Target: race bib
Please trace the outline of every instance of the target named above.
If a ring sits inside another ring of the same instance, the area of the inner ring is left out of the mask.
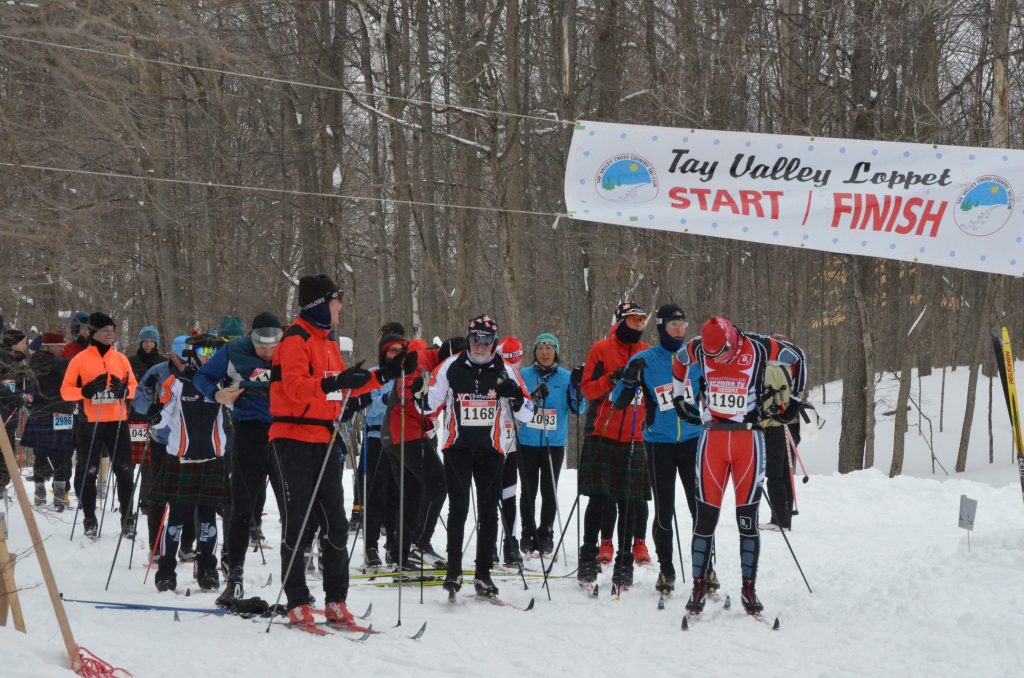
[[[543,430],[554,430],[557,426],[557,410],[553,409],[538,409],[533,417],[527,424],[528,428]]]
[[[655,387],[655,396],[659,410],[660,411],[668,411],[673,409],[673,404],[672,400],[673,394],[673,388],[671,384]],[[689,388],[688,382],[686,388]]]
[[[91,402],[96,405],[116,402],[118,399],[113,392],[108,389],[95,395],[91,398]]]
[[[498,402],[496,399],[492,400],[484,399],[466,399],[461,402],[461,425],[466,426],[492,426],[497,416]]]
[[[728,385],[719,383],[709,382],[708,389],[709,407],[717,414],[731,417],[745,414],[747,410],[747,400],[748,394],[746,386]]]
[[[143,422],[132,422],[128,424],[129,435],[131,443],[144,443],[150,439],[149,425]]]
[[[510,453],[516,449],[516,437],[515,428],[512,423],[505,423],[503,426],[503,435],[504,447],[506,453]]]
[[[53,413],[53,430],[57,431],[64,430],[71,430],[73,426],[73,414],[67,414]]]

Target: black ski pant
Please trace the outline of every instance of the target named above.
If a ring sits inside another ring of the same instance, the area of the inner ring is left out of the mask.
[[[101,457],[109,457],[112,470],[117,482],[117,492],[121,515],[130,515],[132,511],[133,478],[127,422],[81,422],[77,429],[77,442],[78,454],[75,472],[74,488],[85,517],[94,520],[96,516],[97,479]]]
[[[793,460],[787,444],[784,426],[775,426],[764,429],[764,434],[766,453],[766,482],[769,505],[771,510],[771,521],[783,528],[790,529],[793,505],[792,465]]]
[[[584,515],[583,546],[592,549],[596,555],[598,535],[604,538],[604,527],[609,515],[612,516],[612,525],[619,531],[618,551],[632,550],[633,537],[639,537],[641,526],[645,524],[649,514],[646,501],[635,501],[629,502],[601,496],[591,496]]]
[[[234,426],[234,443],[231,458],[231,512],[225,512],[224,518],[226,525],[225,547],[229,568],[243,568],[251,530],[257,513],[263,511],[258,505],[261,494],[264,498],[268,478],[277,499],[279,512],[283,514],[280,500],[281,492],[277,476],[271,458],[268,436],[270,424],[257,421],[235,421]]]
[[[448,560],[448,577],[461,576],[463,556],[462,552],[466,518],[469,512],[471,480],[476,482],[478,529],[475,567],[478,575],[490,573],[493,551],[498,531],[497,525],[503,457],[492,449],[473,450],[453,447],[444,451],[444,467],[449,503],[447,556]]]
[[[545,447],[521,446],[519,450],[521,465],[520,472],[523,486],[521,494],[521,532],[527,536],[535,536],[538,542],[546,536],[553,537],[553,528],[557,512],[557,484],[565,454],[565,446],[549,446]],[[540,522],[536,523],[536,498],[539,489],[541,497]]]
[[[429,547],[446,496],[445,469],[430,440],[424,438],[406,442],[404,451],[405,467],[403,525],[395,527],[395,538],[391,540],[391,555],[394,562],[405,562],[412,544]],[[400,475],[402,452],[401,446],[396,445],[387,447],[385,452],[388,459],[397,496],[402,479]],[[402,551],[400,559],[397,553],[398,531],[402,532]],[[395,510],[396,514],[400,507],[396,505]]]
[[[370,548],[377,548],[382,526],[387,529],[388,543],[394,547],[397,540],[391,537],[397,533],[397,507],[398,491],[396,482],[397,476],[385,454],[380,437],[366,437],[365,442],[365,456],[360,460],[359,471],[354,482],[362,493],[364,480],[366,491],[361,503],[363,514],[365,518],[365,547]]]
[[[178,560],[177,555],[182,542],[182,535],[186,525],[194,524],[197,519],[199,523],[196,563],[200,571],[214,570],[217,564],[215,553],[218,537],[218,531],[216,521],[216,509],[212,506],[189,504],[172,504],[169,509],[167,523],[161,536],[158,566],[158,573],[163,574],[174,572]]]
[[[328,451],[326,443],[312,443],[284,438],[271,441],[271,452],[278,475],[281,489],[282,521],[281,565],[288,610],[308,602],[310,593],[306,583],[302,554],[312,544],[313,530],[307,528],[305,534],[301,532],[302,522],[307,510],[311,506],[309,521],[318,527],[320,537],[325,603],[344,602],[347,597],[349,583],[347,543],[348,523],[345,510],[342,482],[342,467],[337,448]],[[314,496],[314,490],[321,468],[325,468],[321,483]],[[295,562],[289,573],[288,564],[296,550]]]
[[[67,483],[71,476],[71,458],[73,454],[73,447],[48,447],[34,449],[35,457],[33,467],[33,474],[35,482],[41,482],[52,477],[53,481]]]
[[[656,553],[662,572],[674,574],[673,557],[673,519],[675,515],[676,477],[682,482],[691,520],[689,525],[691,533],[693,523],[696,519],[696,456],[698,437],[679,443],[646,443],[648,468],[651,476],[654,502],[654,518],[652,533]]]
[[[505,454],[501,476],[501,488],[500,509],[501,529],[505,536],[506,543],[515,538],[515,530],[517,515],[518,468],[520,455],[517,449]]]

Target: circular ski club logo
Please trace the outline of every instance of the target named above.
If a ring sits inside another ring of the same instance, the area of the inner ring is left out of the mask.
[[[959,196],[954,216],[957,226],[968,235],[982,237],[994,234],[1008,222],[1015,204],[1015,196],[1012,188],[1006,180],[1001,177],[991,175],[980,177],[965,185]]]
[[[628,153],[612,156],[601,165],[595,177],[595,189],[602,198],[611,202],[629,204],[648,202],[658,195],[659,185],[656,173],[652,164],[647,159],[635,154]]]

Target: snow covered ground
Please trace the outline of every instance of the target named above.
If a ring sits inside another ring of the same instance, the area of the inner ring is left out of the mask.
[[[826,388],[829,404],[818,406],[828,425],[812,440],[805,439],[800,450],[811,474],[810,483],[798,485],[799,514],[789,537],[815,593],[809,594],[779,533],[763,532],[759,592],[769,615],[781,617],[778,633],[746,617],[740,609],[737,534],[731,505],[725,508],[719,530],[718,572],[735,605],[728,611],[710,602],[707,614],[687,633],[680,630],[685,583],[662,611],[657,610],[656,569],[638,570],[635,587],[616,602],[608,595],[610,572],[601,575],[600,599],[587,599],[570,579],[553,579],[550,602],[535,580],[526,592],[517,579],[498,580],[504,599],[520,605],[535,597],[533,612],[495,607],[463,597],[453,606],[439,587],[426,587],[422,606],[418,587],[404,589],[401,629],[396,629],[397,591],[354,581],[348,601],[357,613],[373,602],[372,622],[384,633],[358,645],[338,635],[321,639],[277,627],[265,635],[265,625],[235,618],[170,613],[109,610],[74,603],[66,606],[78,643],[138,676],[220,675],[495,676],[734,675],[771,676],[1008,676],[1019,672],[1016,635],[1024,603],[1024,508],[1015,468],[1010,462],[1010,430],[998,383],[994,413],[995,465],[988,464],[987,379],[981,380],[967,473],[954,474],[967,370],[947,373],[944,433],[937,432],[941,372],[923,380],[923,409],[934,420],[936,457],[955,478],[932,474],[929,451],[914,428],[908,436],[904,477],[887,479],[892,443],[892,417],[880,416],[895,403],[895,381],[883,380],[879,387],[876,469],[842,476],[835,473],[840,390],[834,383]],[[157,594],[151,580],[144,586],[145,552],[138,550],[130,572],[124,547],[108,593],[103,589],[117,537],[111,529],[96,543],[68,538],[73,512],[37,514],[60,588],[67,597],[212,608],[215,594],[199,593],[185,566],[179,568],[179,594]],[[66,658],[35,558],[21,560],[17,573],[29,634],[0,627],[0,676],[66,676]],[[267,551],[267,565],[251,552],[247,558],[247,593],[273,600],[279,580],[278,550]],[[960,494],[978,499],[977,524],[969,546],[957,523]],[[10,549],[24,551],[29,543],[18,507],[10,509]],[[574,473],[566,471],[561,486],[561,511],[567,517],[575,496]],[[569,532],[569,568],[557,563],[555,575],[575,566],[575,526]],[[279,537],[276,515],[268,515],[264,525],[272,544]],[[430,624],[419,642],[404,639],[426,620]],[[443,551],[444,532],[439,528],[434,546]],[[687,513],[679,491],[678,512]],[[274,585],[261,589],[272,572]],[[821,404],[821,388],[811,398]],[[361,543],[353,560],[361,562]]]

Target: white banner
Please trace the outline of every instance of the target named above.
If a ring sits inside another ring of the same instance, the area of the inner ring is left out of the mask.
[[[654,127],[581,121],[575,128],[564,180],[567,211],[575,219],[910,261],[1019,276],[1024,274],[1024,210],[1015,193],[1024,188],[1024,151]]]

